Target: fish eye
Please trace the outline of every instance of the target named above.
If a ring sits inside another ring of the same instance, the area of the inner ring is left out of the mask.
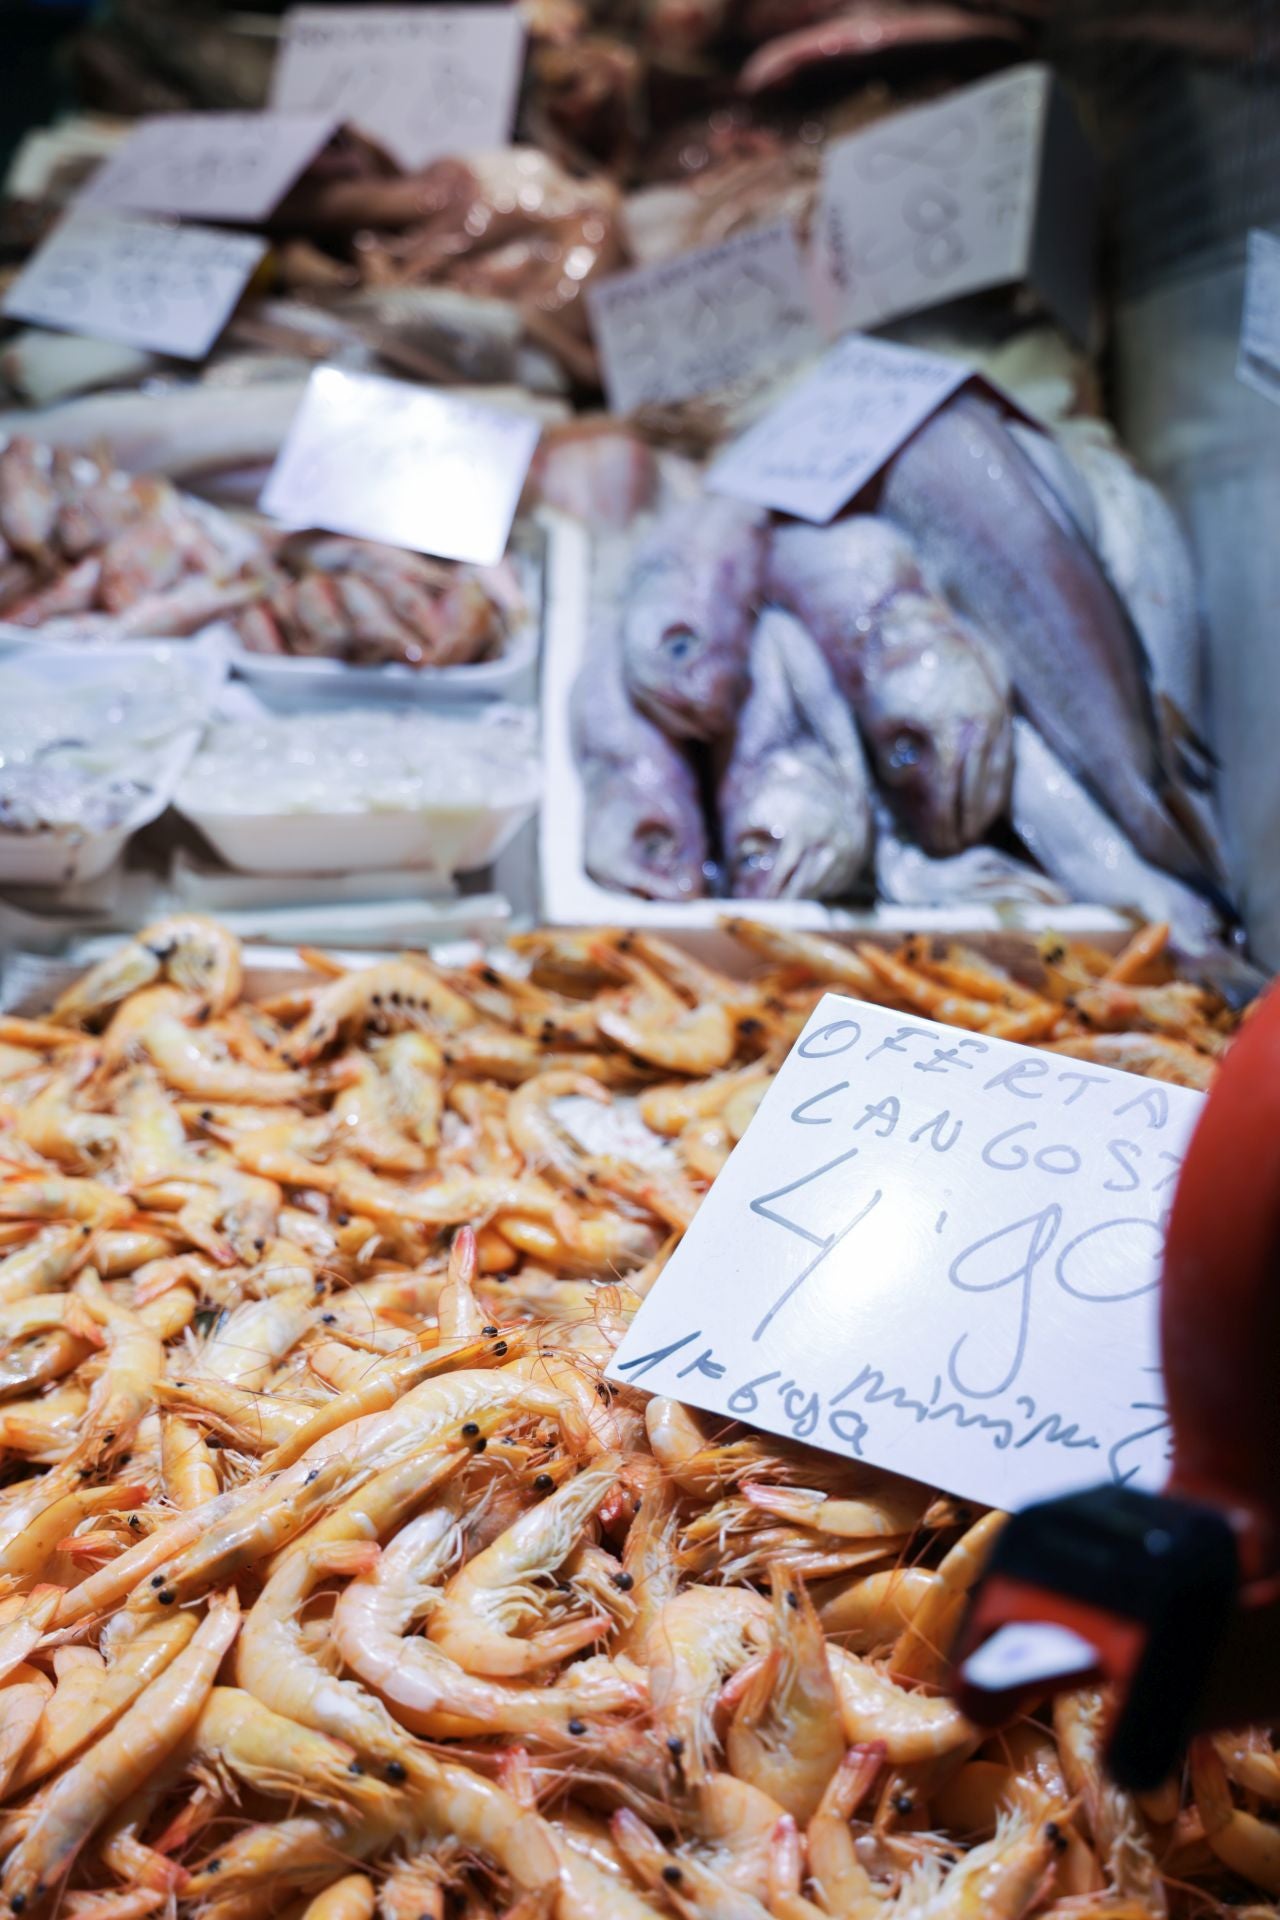
[[[888,778],[903,781],[908,780],[925,757],[928,749],[928,737],[921,729],[904,725],[893,737],[885,758],[884,771]]]
[[[651,821],[642,823],[636,828],[635,845],[639,858],[650,864],[656,864],[670,856],[674,848],[674,837],[669,827],[661,822]]]
[[[739,872],[747,874],[770,872],[775,864],[777,847],[781,835],[759,833],[744,837],[735,863]]]
[[[667,627],[661,635],[661,644],[665,652],[673,659],[682,660],[692,652],[698,643],[698,636],[694,628],[685,623],[678,623]]]

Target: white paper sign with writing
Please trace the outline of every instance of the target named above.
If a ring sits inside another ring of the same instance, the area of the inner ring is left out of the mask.
[[[616,1353],[609,1376],[992,1505],[1012,1506],[1102,1481],[1159,1486],[1166,1472],[1167,1429],[1158,1356],[1158,1277],[1166,1211],[1203,1095],[829,994],[821,1002]]]
[[[3,310],[9,317],[191,359],[201,359],[210,348],[266,250],[266,242],[254,236],[83,211],[64,218],[33,255],[5,295]]]
[[[711,464],[706,481],[707,489],[823,524],[831,520],[893,455],[910,435],[971,376],[972,370],[962,362],[858,335],[851,335],[829,350],[812,372],[734,442]]]
[[[621,413],[647,403],[671,402],[720,389],[746,376],[803,360],[821,344],[810,305],[806,273],[792,224],[785,221],[738,235],[719,246],[696,250],[665,263],[611,276],[587,294],[610,407]]]
[[[1280,236],[1260,229],[1249,232],[1243,309],[1237,373],[1242,381],[1274,400],[1280,400]]]
[[[872,327],[892,318],[1024,276],[1029,268],[1041,165],[1041,152],[1051,81],[1047,68],[1032,64],[954,92],[930,105],[898,113],[828,146],[813,236],[818,307],[829,333]]]
[[[263,510],[290,526],[321,528],[476,564],[492,564],[501,558],[541,426],[529,416],[393,380],[326,367],[313,372],[260,501]]]
[[[142,121],[92,177],[78,197],[79,204],[206,219],[257,222],[267,219],[286,192],[331,136],[338,122],[332,114],[206,112],[152,116]]]
[[[510,137],[523,61],[524,31],[515,6],[302,6],[289,10],[272,83],[272,106],[289,112],[324,111],[357,125],[379,141],[406,167],[417,168],[436,158],[504,146]]]

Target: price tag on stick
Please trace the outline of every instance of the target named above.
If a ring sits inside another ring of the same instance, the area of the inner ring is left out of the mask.
[[[1078,339],[1089,337],[1096,185],[1094,161],[1068,103],[1046,67],[1032,64],[1013,69],[926,105],[897,113],[828,146],[814,229],[815,279],[819,311],[828,335],[869,327],[987,288],[1028,279]]]
[[[586,293],[610,406],[617,413],[648,403],[672,402],[716,390],[770,368],[792,364],[817,350],[819,338],[809,302],[806,275],[792,223],[780,222],[739,235],[719,246],[687,252],[675,260],[611,276]]]
[[[208,352],[267,248],[258,237],[195,226],[176,227],[162,222],[79,211],[61,221],[21,271],[2,302],[8,317],[197,360]]]
[[[77,197],[77,204],[187,217],[256,223],[266,220],[301,173],[331,137],[338,123],[332,114],[206,112],[152,116],[141,122],[118,149],[104,162]]]
[[[995,1506],[1015,1506],[1105,1480],[1156,1488],[1165,1477],[1167,1428],[1158,1356],[1158,1287],[1166,1214],[1202,1094],[841,997],[825,995],[616,1353],[609,1376]]]
[[[509,142],[523,62],[524,31],[515,6],[302,6],[288,10],[272,85],[272,106],[291,112],[325,111],[363,128],[407,168],[419,168],[435,158],[501,147]]]
[[[496,564],[505,550],[515,510],[540,432],[540,423],[527,415],[389,379],[324,367],[313,372],[260,501],[265,512],[294,527],[317,527],[476,564]]]

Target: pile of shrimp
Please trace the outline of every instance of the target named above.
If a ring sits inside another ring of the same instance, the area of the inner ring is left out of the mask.
[[[1077,1692],[992,1739],[968,1725],[939,1684],[960,1611],[1001,1519],[880,1471],[736,1427],[705,1428],[681,1405],[604,1383],[607,1359],[821,992],[828,987],[1201,1085],[1230,1034],[1223,1010],[1170,977],[1157,928],[1117,958],[1048,942],[1028,987],[964,949],[909,943],[896,953],[742,926],[757,973],[732,979],[659,940],[608,932],[527,935],[485,963],[447,970],[416,954],[346,970],[313,953],[295,991],[246,1000],[239,947],[217,924],[189,915],[149,927],[67,990],[44,1018],[0,1022],[0,1917],[400,1920],[824,1920],[1191,1914],[1280,1887],[1280,1764],[1266,1734],[1200,1741],[1183,1779],[1135,1802],[1101,1773],[1107,1701]],[[659,1153],[590,1151],[565,1117],[613,1108],[614,1144],[650,1134]]]

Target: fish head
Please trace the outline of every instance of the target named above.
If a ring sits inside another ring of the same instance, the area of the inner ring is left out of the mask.
[[[735,630],[742,618],[738,612],[698,606],[683,594],[647,593],[625,611],[624,623],[624,658],[627,683],[633,699],[672,739],[712,740],[727,732],[747,690],[746,652],[742,635]]]
[[[591,866],[611,889],[620,887],[640,897],[676,902],[702,897],[706,889],[704,863],[706,856],[705,829],[696,801],[684,806],[677,797],[649,789],[639,795],[617,786],[594,810],[591,825]]]
[[[831,898],[850,892],[866,863],[869,819],[850,817],[847,794],[819,768],[793,754],[779,753],[753,788],[748,806],[730,811],[725,821],[725,854],[732,896],[744,899]]]
[[[936,857],[950,856],[977,842],[1006,806],[1012,772],[1012,715],[1007,685],[976,637],[965,631],[948,609],[930,596],[899,596],[882,625],[872,671],[867,675],[859,719],[875,762],[877,777],[894,810],[926,853]]]

